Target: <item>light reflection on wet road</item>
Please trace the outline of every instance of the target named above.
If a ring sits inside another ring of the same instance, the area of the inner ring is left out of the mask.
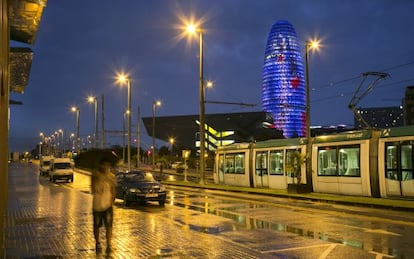
[[[355,207],[306,201],[300,201],[282,198],[265,197],[251,194],[234,194],[234,197],[229,197],[228,193],[217,191],[208,191],[185,188],[170,187],[174,192],[174,205],[191,209],[231,219],[240,226],[250,230],[263,229],[296,234],[297,235],[362,249],[366,251],[394,256],[398,258],[403,257],[409,258],[414,256],[414,250],[412,246],[412,240],[414,240],[414,214],[407,212]]]
[[[169,193],[166,208],[160,208],[152,204],[148,206],[134,206],[133,208],[162,216],[184,225],[193,230],[218,235],[238,243],[243,242],[260,250],[264,253],[279,255],[280,251],[288,248],[291,249],[304,247],[305,250],[322,248],[327,249],[326,242],[334,244],[336,251],[349,247],[368,252],[376,258],[407,258],[414,257],[414,250],[411,246],[414,235],[414,213],[356,207],[314,202],[247,194],[168,186]],[[68,185],[87,194],[90,189],[90,177],[82,174],[75,174],[75,183]],[[308,240],[305,246],[297,237],[302,237]],[[117,200],[117,205],[122,207],[121,200]],[[288,237],[295,239],[287,242]],[[350,252],[342,252],[342,256]]]

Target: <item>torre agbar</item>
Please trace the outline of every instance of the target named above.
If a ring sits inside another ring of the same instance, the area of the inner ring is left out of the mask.
[[[282,131],[285,138],[302,137],[306,135],[306,90],[303,64],[300,49],[295,31],[292,25],[286,20],[279,20],[274,23],[269,34],[266,46],[262,80],[262,102],[263,110],[272,114],[274,118],[274,127]]]

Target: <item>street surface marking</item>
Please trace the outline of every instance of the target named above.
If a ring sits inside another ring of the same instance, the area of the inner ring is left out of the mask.
[[[390,255],[377,252],[373,251],[371,251],[369,252],[376,255],[375,259],[380,259],[384,258],[384,256],[388,258],[395,258],[394,256]]]
[[[315,245],[300,247],[295,247],[282,249],[270,250],[266,251],[262,251],[262,253],[270,253],[279,252],[292,251],[302,249],[316,248],[317,247],[329,246],[332,244],[318,244],[320,245]]]
[[[365,232],[370,233],[384,234],[388,235],[401,236],[401,234],[396,233],[387,231],[382,229],[364,229]]]
[[[327,250],[326,250],[320,255],[318,259],[324,259],[334,250],[337,245],[338,244],[333,244],[329,246]]]

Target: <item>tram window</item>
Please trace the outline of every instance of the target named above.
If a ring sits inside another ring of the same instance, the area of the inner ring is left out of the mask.
[[[270,175],[283,175],[283,151],[281,150],[277,150],[275,151],[271,151],[270,154]]]
[[[386,147],[386,168],[389,169],[397,169],[397,146],[394,145],[390,145]]]
[[[409,144],[405,144],[401,146],[401,162],[402,176],[402,180],[405,181],[412,180],[413,178],[413,153],[412,148],[413,146]]]
[[[320,147],[318,150],[318,176],[337,176],[337,147]]]
[[[398,180],[398,167],[397,156],[398,150],[397,145],[393,143],[390,143],[386,145],[386,155],[385,159],[386,169],[385,176],[387,179]]]
[[[413,168],[413,157],[412,146],[410,145],[402,145],[401,150],[401,166],[403,170],[412,170]]]
[[[360,177],[360,150],[359,146],[354,146],[356,147],[339,147],[339,158],[338,171],[340,176]]]
[[[245,154],[243,153],[238,153],[236,154],[227,154],[224,159],[224,173],[229,174],[235,174],[233,173],[240,174],[244,174],[245,172],[245,166],[244,168],[245,160]]]

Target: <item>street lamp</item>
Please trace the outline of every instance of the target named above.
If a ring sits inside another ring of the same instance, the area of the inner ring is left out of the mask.
[[[200,184],[205,184],[205,105],[204,89],[203,58],[203,31],[201,28],[197,28],[194,24],[189,24],[186,31],[191,34],[199,33],[199,108],[200,106],[199,120],[200,124],[199,125],[200,149],[200,153],[199,157],[200,161]]]
[[[307,185],[311,184],[312,176],[312,143],[311,139],[310,118],[310,97],[309,74],[309,50],[318,50],[319,46],[319,41],[317,40],[313,40],[309,41],[305,41],[305,52],[306,74],[306,133],[307,145],[306,150],[307,148],[306,157],[306,175]]]
[[[122,161],[124,165],[125,163],[125,122],[126,112],[123,112],[123,121],[122,138]]]
[[[171,154],[173,154],[173,145],[175,141],[176,140],[172,137],[170,137],[169,140],[169,142],[171,146]]]
[[[43,150],[42,145],[43,145],[45,141],[45,137],[43,132],[40,132],[39,135],[42,139],[40,146],[39,154],[42,155],[43,155]]]
[[[206,84],[207,89],[208,88],[212,88],[213,86],[213,82],[211,81],[207,81]]]
[[[127,108],[126,113],[128,117],[128,140],[127,155],[128,167],[128,171],[131,171],[131,122],[131,78],[127,75],[123,74],[119,74],[117,77],[117,81],[122,85],[126,83],[127,87]]]
[[[75,134],[73,133],[71,133],[69,139],[72,146],[72,150],[75,149],[75,142],[72,140],[75,138]]]
[[[80,152],[80,143],[79,126],[79,122],[80,112],[79,108],[78,108],[74,106],[73,106],[71,110],[76,113],[76,148],[78,155]]]
[[[94,96],[89,96],[88,99],[88,103],[93,103],[94,105],[94,113],[95,131],[93,140],[94,148],[97,149],[98,147],[98,101],[96,97]]]
[[[61,134],[62,148],[62,156],[65,152],[65,141],[64,130],[60,129],[57,131]]]
[[[152,110],[152,167],[155,168],[155,150],[156,152],[155,145],[155,116],[156,108],[157,106],[161,106],[161,101],[157,100],[155,100],[153,101]]]

